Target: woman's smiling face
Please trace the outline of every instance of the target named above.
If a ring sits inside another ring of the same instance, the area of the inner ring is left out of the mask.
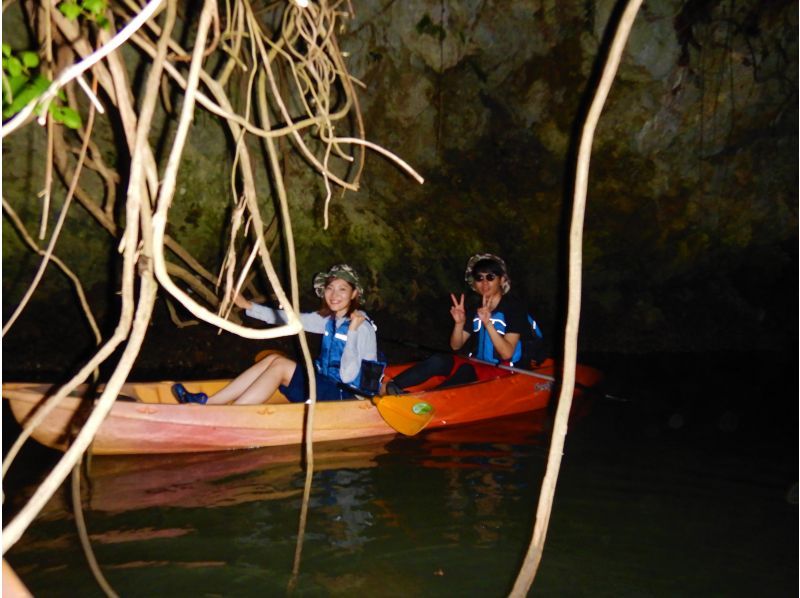
[[[357,292],[350,283],[338,278],[334,278],[325,286],[324,293],[324,297],[327,305],[337,316],[346,315],[351,302],[357,296]]]

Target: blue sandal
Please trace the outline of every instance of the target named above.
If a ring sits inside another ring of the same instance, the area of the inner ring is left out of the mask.
[[[190,393],[181,383],[176,383],[171,388],[173,394],[180,404],[190,403],[205,404],[208,399],[208,395],[202,392],[196,393]]]

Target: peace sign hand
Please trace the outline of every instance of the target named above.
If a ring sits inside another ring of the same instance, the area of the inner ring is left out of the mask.
[[[459,299],[457,300],[454,294],[451,293],[451,297],[452,305],[450,312],[456,324],[463,325],[466,320],[466,316],[464,304],[464,294],[461,294]]]
[[[492,310],[489,305],[489,301],[487,296],[483,296],[482,306],[477,310],[477,315],[480,320],[484,325],[488,325],[491,317]]]

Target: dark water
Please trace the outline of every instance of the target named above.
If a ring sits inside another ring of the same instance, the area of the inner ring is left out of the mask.
[[[549,415],[538,413],[445,432],[423,433],[413,438],[389,438],[319,445],[298,576],[292,579],[304,482],[297,449],[240,451],[218,454],[137,458],[95,458],[91,465],[91,485],[83,484],[84,511],[97,560],[110,583],[120,596],[267,596],[287,594],[291,583],[296,595],[451,596],[505,596],[510,590],[528,545],[549,439]],[[655,385],[653,361],[646,366],[629,362],[608,367],[614,398],[597,398],[589,414],[572,424],[568,436],[543,560],[531,594],[537,596],[792,596],[798,595],[797,393],[771,375],[768,361],[749,364],[763,376],[744,391],[719,370],[694,380],[665,378]],[[6,558],[36,596],[101,596],[81,553],[66,490],[55,498]],[[18,506],[54,453],[33,448],[24,459],[35,464],[4,482],[6,519]]]

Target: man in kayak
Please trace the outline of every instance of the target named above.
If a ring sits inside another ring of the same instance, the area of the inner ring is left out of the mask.
[[[508,295],[511,285],[505,262],[498,256],[486,253],[474,255],[468,262],[465,273],[465,282],[482,298],[478,304],[467,311],[464,295],[451,294],[451,314],[454,323],[450,338],[450,346],[455,353],[471,342],[470,359],[456,354],[435,354],[398,375],[392,380],[385,382],[385,394],[403,393],[408,388],[422,384],[435,376],[446,376],[439,388],[472,382],[497,375],[497,370],[491,366],[474,360],[517,367],[529,367],[531,360],[541,361],[537,345],[541,345],[541,334],[534,320],[529,317],[523,304],[517,299]]]

